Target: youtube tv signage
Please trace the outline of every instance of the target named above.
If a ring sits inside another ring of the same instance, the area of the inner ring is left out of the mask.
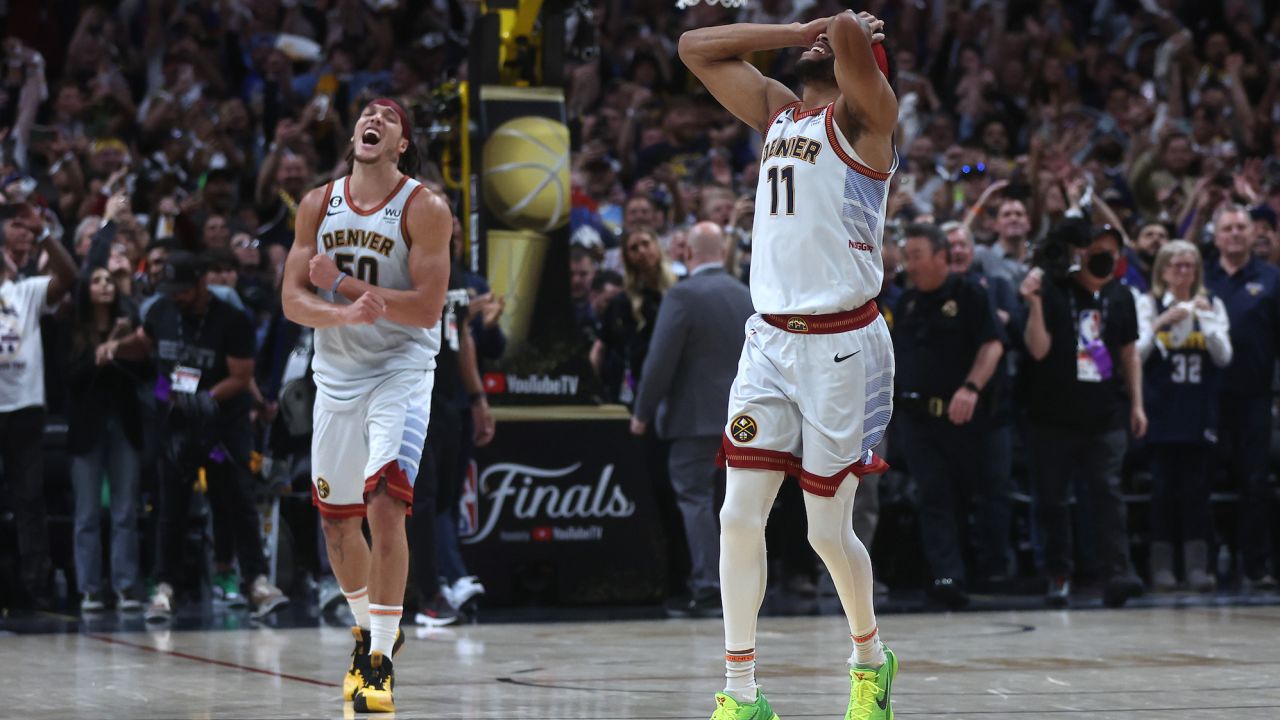
[[[462,548],[469,569],[484,579],[487,602],[501,605],[642,603],[662,599],[665,586],[664,541],[644,470],[638,441],[629,434],[626,413],[587,407],[558,409],[555,417],[506,418],[499,407],[498,430],[493,444],[479,450],[460,499]]]
[[[513,372],[484,372],[482,377],[485,393],[490,396],[494,405],[552,405],[577,403],[594,404],[598,401],[598,383],[588,369],[578,372],[578,368],[570,368],[563,372],[524,374]]]

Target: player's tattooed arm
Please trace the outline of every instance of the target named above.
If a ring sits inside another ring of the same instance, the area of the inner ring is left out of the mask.
[[[355,323],[371,323],[386,313],[386,304],[378,297],[361,298],[351,305],[337,305],[318,296],[309,278],[311,261],[317,254],[316,236],[326,194],[325,188],[321,187],[308,192],[299,206],[295,223],[295,239],[286,260],[281,292],[283,309],[286,317],[295,323],[314,328],[323,328]]]
[[[766,77],[754,66],[741,58],[751,52],[803,46],[811,42],[816,33],[809,33],[812,24],[765,25],[745,23],[701,28],[685,32],[680,38],[678,49],[681,59],[724,107],[742,121],[762,133],[774,112],[785,105],[799,101],[794,92],[778,81]]]

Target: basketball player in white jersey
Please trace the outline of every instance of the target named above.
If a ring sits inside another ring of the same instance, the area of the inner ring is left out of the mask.
[[[891,416],[893,365],[891,338],[874,302],[882,280],[881,244],[890,179],[898,164],[892,138],[897,120],[897,102],[888,80],[881,20],[849,12],[805,24],[775,25],[735,24],[685,32],[679,44],[680,57],[728,110],[764,135],[752,244],[751,292],[756,314],[747,322],[745,343],[731,397],[722,454],[728,468],[727,493],[721,513],[721,584],[725,626],[727,687],[717,695],[713,720],[777,720],[755,681],[756,623],[766,584],[764,530],[768,514],[786,474],[798,477],[805,496],[810,542],[831,573],[855,644],[849,660],[851,691],[846,720],[892,718],[890,695],[898,661],[879,640],[873,606],[873,583],[869,553],[852,531],[852,511],[858,476],[882,471],[887,466],[870,451],[880,440]],[[741,59],[748,52],[804,47],[796,69],[805,86],[801,97]]]
[[[450,270],[449,245],[453,217],[446,201],[414,180],[418,163],[409,116],[395,100],[378,99],[366,106],[355,125],[350,175],[308,192],[298,209],[295,240],[287,259],[282,291],[284,310],[290,320],[316,329],[313,368],[317,391],[312,449],[313,502],[319,507],[330,563],[357,620],[352,664],[344,681],[344,694],[359,712],[394,712],[392,657],[404,639],[399,629],[409,556],[404,519],[411,505],[426,430],[442,312]],[[373,552],[362,534],[362,521],[367,515]]]

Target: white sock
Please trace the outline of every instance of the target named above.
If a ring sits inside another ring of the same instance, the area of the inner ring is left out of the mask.
[[[886,660],[883,647],[878,634],[878,628],[874,627],[866,633],[852,635],[854,649],[848,661],[851,666],[869,668],[879,668]]]
[[[755,681],[755,669],[756,665],[754,649],[739,651],[727,649],[725,657],[726,676],[726,686],[724,691],[740,703],[754,703],[757,699],[758,686]]]
[[[371,622],[371,636],[370,655],[374,652],[381,652],[385,658],[391,658],[393,646],[396,639],[403,610],[403,606],[395,606],[372,604],[369,607]]]
[[[368,589],[367,586],[349,592],[345,590],[342,591],[355,618],[357,625],[366,630],[370,628],[370,604],[368,596]]]

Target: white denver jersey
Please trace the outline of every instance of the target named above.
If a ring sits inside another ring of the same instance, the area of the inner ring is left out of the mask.
[[[423,187],[415,180],[404,178],[382,203],[372,208],[359,208],[350,201],[348,176],[329,184],[316,240],[318,252],[332,257],[339,268],[357,279],[385,289],[407,290],[412,288],[408,259],[411,239],[405,227],[406,209],[411,199]],[[440,324],[430,329],[400,324],[381,318],[373,324],[347,325],[316,329],[313,368],[317,387],[333,400],[354,400],[394,373],[407,370],[433,371],[440,344]],[[322,287],[318,293],[339,304],[350,304],[346,299]]]
[[[863,163],[834,121],[834,105],[804,110],[797,101],[778,110],[766,130],[755,203],[750,284],[755,311],[766,314],[826,314],[856,309],[880,294],[883,272],[881,246],[891,176],[897,167],[897,157],[888,173],[875,171]]]

